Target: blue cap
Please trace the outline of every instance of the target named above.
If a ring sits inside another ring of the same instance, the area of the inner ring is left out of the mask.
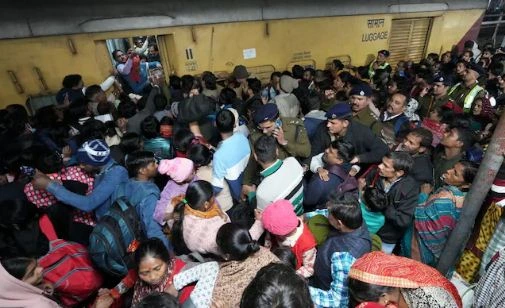
[[[437,74],[433,79],[433,83],[438,82],[440,82],[447,86],[451,86],[452,84],[452,78],[450,76],[446,76],[443,74]]]
[[[351,116],[352,112],[350,105],[346,103],[339,103],[334,105],[327,111],[326,116],[328,120],[345,118]]]
[[[353,86],[348,96],[357,95],[370,97],[372,94],[372,90],[370,86],[366,83],[360,83]]]
[[[279,115],[279,111],[276,105],[272,103],[267,103],[257,109],[253,116],[253,119],[256,125],[258,125],[263,122],[276,119]]]

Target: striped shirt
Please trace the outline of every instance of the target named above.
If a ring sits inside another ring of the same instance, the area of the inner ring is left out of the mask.
[[[289,157],[284,160],[278,160],[272,165],[267,168],[260,173],[263,178],[256,191],[257,207],[258,209],[263,210],[269,204],[275,201],[283,199],[289,200],[293,204],[295,211],[298,216],[303,214],[303,168],[294,157]]]

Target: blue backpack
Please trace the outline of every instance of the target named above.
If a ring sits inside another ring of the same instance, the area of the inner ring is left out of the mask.
[[[115,202],[111,206],[107,213],[100,219],[90,235],[88,249],[91,259],[98,268],[109,275],[119,277],[123,277],[127,274],[128,270],[134,267],[134,252],[140,243],[145,237],[140,220],[134,205],[136,200],[128,200],[125,196],[125,182],[117,187],[115,194],[112,197]]]

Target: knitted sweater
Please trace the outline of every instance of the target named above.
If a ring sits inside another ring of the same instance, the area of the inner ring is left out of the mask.
[[[230,219],[226,213],[222,213],[225,215],[225,220],[219,216],[217,216],[210,218],[203,218],[188,214],[184,214],[183,225],[183,236],[186,246],[190,251],[205,254],[211,253],[216,255],[220,255],[220,252],[216,242],[217,233],[220,227],[226,223],[230,223]],[[260,220],[256,220],[253,225],[249,230],[251,237],[257,241],[264,231],[263,226]]]
[[[260,246],[260,250],[243,261],[230,261],[220,264],[220,268],[213,292],[213,302],[217,302],[222,303],[223,307],[239,307],[241,298],[243,292],[256,275],[257,272],[263,267],[273,262],[279,262],[278,258],[266,248]]]
[[[210,253],[219,255],[219,249],[216,242],[217,233],[220,227],[226,223],[230,222],[228,215],[224,214],[226,216],[224,220],[221,216],[217,216],[210,218],[203,218],[191,215],[184,215],[183,224],[183,235],[184,241],[188,249],[193,252],[197,252],[202,254],[206,254]]]

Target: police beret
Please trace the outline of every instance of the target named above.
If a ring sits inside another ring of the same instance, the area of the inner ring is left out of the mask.
[[[359,83],[361,84],[354,85],[351,90],[349,94],[349,96],[355,95],[364,96],[370,97],[372,94],[372,90],[370,86],[366,83]]]
[[[433,83],[438,82],[440,82],[447,86],[451,86],[453,83],[451,76],[447,76],[443,74],[436,74],[433,79]]]
[[[351,108],[349,104],[347,103],[339,103],[334,105],[327,111],[326,116],[328,120],[335,119],[340,119],[348,117],[352,114]]]
[[[253,119],[256,125],[258,125],[263,122],[276,119],[279,115],[279,111],[276,105],[272,103],[267,103],[256,110],[253,116]]]

